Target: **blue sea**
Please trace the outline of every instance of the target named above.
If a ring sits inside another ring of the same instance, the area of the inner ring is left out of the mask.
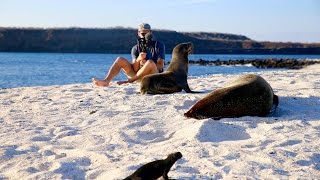
[[[79,83],[86,83],[91,82],[91,77],[104,78],[109,68],[117,57],[121,56],[131,60],[130,54],[91,54],[69,53],[0,53],[0,88],[8,88],[21,87],[38,86],[61,85]],[[213,54],[189,54],[189,60],[197,60],[201,59],[206,60],[239,60],[244,59],[248,60],[253,59],[280,58],[311,59],[309,60],[320,59],[320,55],[225,55],[221,54],[217,55]],[[270,71],[272,69],[260,69],[250,66],[210,66],[190,65],[189,70],[189,76],[201,76],[211,74],[234,74],[248,72]],[[127,77],[121,72],[114,80],[123,80]],[[166,62],[171,61],[171,54],[166,54]]]

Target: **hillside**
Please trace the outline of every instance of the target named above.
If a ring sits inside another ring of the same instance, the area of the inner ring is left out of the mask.
[[[223,33],[218,33],[200,32],[186,32],[182,34],[184,34],[188,36],[193,37],[197,39],[210,40],[233,40],[237,41],[252,40],[247,37],[242,35],[229,34]]]
[[[136,43],[137,33],[136,29],[128,28],[108,28],[104,29],[84,28],[51,28],[47,29],[37,28],[0,28],[0,52],[37,52],[92,53],[130,53],[131,47]],[[234,53],[241,54],[320,54],[320,43],[307,44],[305,43],[297,43],[261,42],[255,41],[245,36],[232,34],[201,32],[179,32],[167,30],[153,30],[154,37],[166,44],[166,53],[171,53],[174,46],[182,42],[192,42],[195,47],[194,53],[212,54],[217,53],[221,53],[230,54]]]

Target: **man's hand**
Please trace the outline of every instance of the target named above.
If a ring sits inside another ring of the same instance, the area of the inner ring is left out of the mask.
[[[163,72],[164,68],[164,59],[160,59],[160,57],[157,61],[156,65],[158,70],[160,73]]]
[[[138,57],[137,60],[140,64],[140,65],[144,65],[146,62],[146,57],[147,53],[143,52],[141,52]]]
[[[118,81],[117,84],[120,85],[128,83],[132,83],[135,81],[131,79],[133,78],[130,78],[130,79],[123,81]]]
[[[117,84],[120,85],[124,84],[129,83],[128,79],[127,81],[118,81]]]

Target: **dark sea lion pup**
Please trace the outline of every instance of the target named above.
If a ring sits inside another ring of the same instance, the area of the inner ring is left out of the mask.
[[[169,154],[167,158],[163,160],[157,160],[146,164],[137,169],[133,174],[124,179],[125,180],[155,180],[161,177],[161,176],[166,180],[168,180],[169,179],[167,174],[170,170],[170,169],[176,161],[182,157],[182,154],[179,152],[174,152],[176,153]]]
[[[193,47],[192,43],[181,43],[176,46],[173,50],[172,55],[172,59],[169,66],[167,70],[162,73],[156,74],[147,75],[142,79],[141,84],[140,90],[141,94],[167,94],[177,92],[184,90],[188,93],[197,93],[190,90],[189,86],[187,82],[188,68],[189,61],[188,59],[188,55],[193,52]]]
[[[244,75],[224,87],[218,89],[210,93],[191,107],[189,111],[184,114],[186,117],[199,119],[210,118],[218,119],[223,118],[231,117],[252,116],[266,116],[271,112],[276,109],[279,103],[278,96],[275,95],[271,87],[267,82],[267,81],[260,76],[252,74],[247,74],[249,75]]]

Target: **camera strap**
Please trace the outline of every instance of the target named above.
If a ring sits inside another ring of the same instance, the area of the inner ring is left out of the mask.
[[[157,47],[158,41],[155,41],[155,43],[154,47],[157,54],[159,55],[159,49]]]
[[[137,40],[137,49],[139,54],[140,54],[142,50],[141,51],[140,42],[141,41]]]

